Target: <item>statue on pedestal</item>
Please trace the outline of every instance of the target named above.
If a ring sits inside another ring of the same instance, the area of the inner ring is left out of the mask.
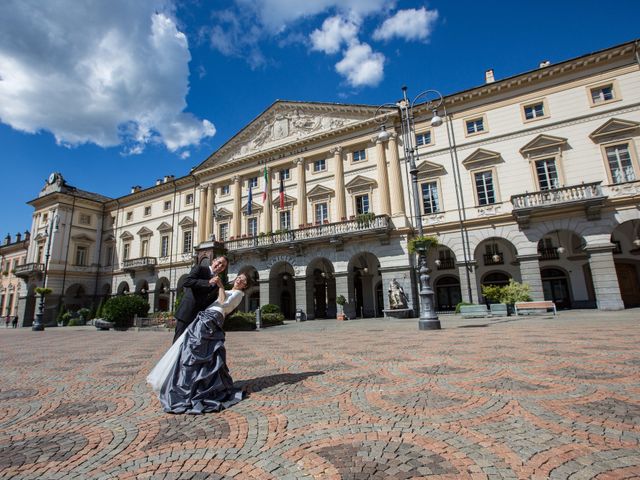
[[[389,295],[389,299],[390,309],[408,309],[408,300],[406,295],[402,287],[394,277],[390,283],[389,289],[388,291]]]

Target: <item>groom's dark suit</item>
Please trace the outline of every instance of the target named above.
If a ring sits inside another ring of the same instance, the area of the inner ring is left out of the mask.
[[[194,320],[198,313],[214,302],[218,295],[219,289],[217,285],[210,284],[209,281],[213,276],[210,266],[200,266],[196,265],[189,273],[183,285],[184,289],[184,293],[177,310],[175,314],[176,322],[176,327],[173,341],[176,341],[187,327]]]

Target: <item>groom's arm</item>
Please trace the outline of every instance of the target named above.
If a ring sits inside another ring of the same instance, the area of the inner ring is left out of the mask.
[[[214,288],[216,285],[212,285],[208,279],[204,279],[199,276],[201,266],[194,266],[188,275],[183,285],[184,287],[189,288],[205,289],[209,290]]]

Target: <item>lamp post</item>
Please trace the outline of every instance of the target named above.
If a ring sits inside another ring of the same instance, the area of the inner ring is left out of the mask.
[[[49,259],[53,233],[58,229],[58,214],[54,213],[48,226],[46,235],[47,237],[47,244],[45,254],[45,258],[43,276],[43,290],[46,286]],[[36,313],[32,327],[32,331],[44,331],[44,325],[43,321],[45,297],[44,291],[42,291],[40,295],[40,300],[37,313]]]

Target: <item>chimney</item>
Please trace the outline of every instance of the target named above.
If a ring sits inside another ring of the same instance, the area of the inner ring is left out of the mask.
[[[174,179],[174,175],[165,175],[163,179],[163,183],[166,183]]]
[[[27,229],[24,233],[25,240],[29,240],[30,238],[30,233]]]
[[[15,237],[16,239],[16,243],[21,241],[22,237],[21,233],[19,232],[18,232]]]
[[[11,243],[11,238],[10,234],[7,234],[6,238],[5,236],[5,243],[3,244],[7,245]]]
[[[544,60],[539,63],[539,68],[543,68],[548,66],[552,63],[548,60]]]
[[[142,187],[138,185],[131,187],[131,192],[132,194],[137,192],[141,190]]]
[[[485,83],[487,84],[496,82],[495,81],[494,74],[494,70],[492,69],[488,69],[485,73]]]
[[[160,185],[162,182],[162,180],[161,179],[157,179],[155,183],[156,186]]]

